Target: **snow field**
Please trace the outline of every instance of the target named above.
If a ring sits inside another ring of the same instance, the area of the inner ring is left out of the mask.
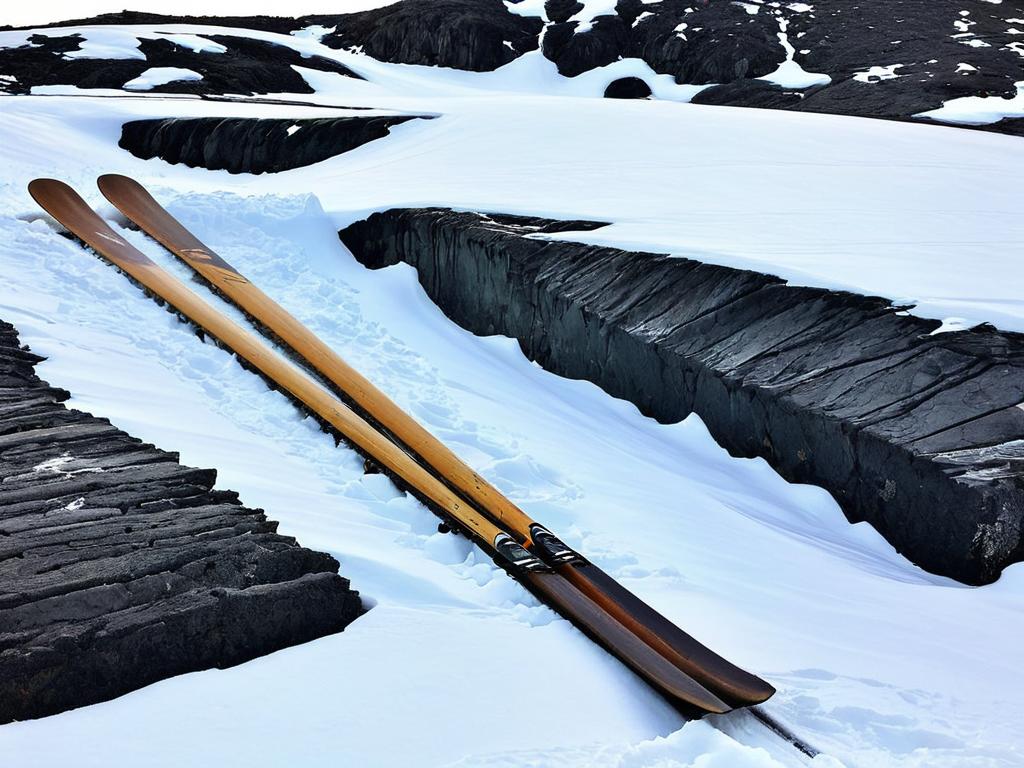
[[[780,687],[766,710],[826,753],[815,765],[982,767],[1020,764],[1020,629],[1024,624],[1024,571],[1017,565],[993,586],[971,590],[915,569],[865,524],[851,526],[823,490],[786,484],[764,462],[732,459],[715,445],[697,418],[661,427],[587,383],[564,380],[538,369],[506,338],[476,338],[453,326],[426,298],[406,265],[368,272],[337,242],[336,229],[374,210],[403,205],[435,205],[616,222],[601,231],[562,235],[776,271],[792,279],[917,300],[916,312],[1024,325],[1016,252],[1024,238],[1016,208],[1022,160],[1011,137],[845,118],[594,99],[601,82],[560,79],[536,56],[482,75],[381,64],[354,54],[330,53],[370,79],[312,77],[321,103],[442,115],[397,126],[389,137],[312,167],[259,178],[138,161],[115,146],[123,120],[164,115],[322,116],[345,111],[157,99],[57,96],[8,98],[0,115],[0,317],[17,324],[26,343],[48,358],[39,375],[74,392],[73,403],[197,465],[218,467],[220,488],[234,488],[307,546],[332,552],[373,609],[343,633],[234,668],[174,678],[105,704],[0,729],[0,754],[28,756],[38,765],[172,764],[714,766],[800,765],[805,762],[740,716],[686,724],[635,677],[506,577],[463,540],[436,533],[436,519],[380,476],[363,476],[359,457],[334,442],[278,395],[91,255],[53,231],[24,190],[35,175],[63,177],[97,205],[96,174],[133,174],[204,240],[303,321],[525,509],[695,636]],[[125,235],[181,277],[190,273],[141,234]],[[302,49],[322,51],[315,40],[289,38]],[[173,33],[214,34],[206,28],[160,29]]]

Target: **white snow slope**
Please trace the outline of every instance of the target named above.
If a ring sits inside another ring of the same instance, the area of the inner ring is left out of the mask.
[[[38,372],[74,393],[73,404],[180,455],[187,464],[219,467],[219,487],[234,488],[307,546],[331,552],[373,608],[344,632],[231,669],[180,676],[108,702],[48,718],[0,727],[0,763],[39,766],[640,766],[734,768],[803,764],[803,760],[743,714],[687,723],[625,669],[531,597],[460,538],[436,534],[434,517],[340,448],[286,402],[81,247],[59,235],[24,190],[36,175],[63,177],[99,206],[94,177],[113,170],[139,177],[184,222],[311,327],[527,510],[697,637],[779,686],[766,710],[823,752],[815,766],[980,767],[1024,765],[1019,723],[1024,719],[1024,568],[1012,566],[998,583],[976,590],[927,574],[897,555],[868,525],[850,525],[822,489],[786,484],[764,462],[729,458],[696,418],[662,427],[589,384],[565,380],[538,369],[506,338],[475,338],[450,323],[423,294],[410,267],[365,271],[336,239],[338,226],[390,206],[431,205],[614,221],[586,238],[774,271],[792,279],[915,300],[921,314],[983,320],[1024,331],[1020,139],[958,130],[828,116],[598,99],[606,74],[568,81],[534,55],[488,75],[384,64],[303,38],[253,34],[343,61],[368,81],[306,72],[321,102],[441,115],[397,126],[390,136],[309,168],[254,178],[138,160],[116,147],[122,122],[139,116],[240,114],[299,118],[346,111],[100,94],[0,98],[0,316],[20,327],[24,341],[49,359]],[[180,276],[189,274],[143,235],[125,235]],[[215,28],[171,26],[160,33],[216,34]],[[616,71],[644,70],[627,60]]]

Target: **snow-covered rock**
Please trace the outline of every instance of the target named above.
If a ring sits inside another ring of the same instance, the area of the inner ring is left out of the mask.
[[[123,87],[127,90],[143,91],[151,90],[155,87],[170,83],[186,81],[198,81],[202,79],[202,75],[192,70],[175,67],[155,67],[145,71],[137,77],[125,83]]]

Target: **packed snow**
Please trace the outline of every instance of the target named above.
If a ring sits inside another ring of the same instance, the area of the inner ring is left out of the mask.
[[[1024,80],[1016,83],[1017,93],[1012,99],[996,96],[970,96],[945,101],[942,107],[918,114],[917,117],[926,118],[943,122],[971,125],[983,125],[995,123],[1005,118],[1024,118]]]
[[[778,34],[778,38],[786,54],[785,59],[774,72],[759,78],[777,85],[783,88],[804,89],[819,85],[827,85],[831,82],[831,78],[828,74],[807,72],[795,59],[796,50],[789,40],[787,31],[789,22],[779,14],[778,19],[780,30]],[[753,6],[756,14],[757,6]]]
[[[188,226],[309,326],[530,513],[690,632],[780,688],[765,710],[823,752],[813,766],[973,767],[1022,765],[1024,568],[1014,565],[996,585],[971,589],[916,569],[865,524],[850,525],[824,490],[785,483],[762,461],[729,458],[696,417],[661,426],[588,383],[557,378],[527,360],[509,338],[477,338],[450,323],[421,291],[411,267],[364,270],[337,240],[337,228],[388,206],[430,205],[614,222],[593,232],[560,235],[772,271],[797,282],[852,289],[914,303],[921,314],[1024,330],[1020,201],[1024,162],[1016,138],[948,128],[818,115],[599,98],[609,72],[566,80],[536,54],[489,74],[381,64],[357,53],[327,50],[313,38],[251,33],[342,62],[367,80],[302,71],[315,89],[320,108],[141,97],[111,92],[5,98],[0,116],[0,317],[18,325],[24,342],[48,358],[39,375],[75,393],[71,402],[197,465],[218,467],[218,487],[236,489],[306,546],[331,552],[372,609],[343,632],[230,669],[175,677],[101,705],[0,728],[0,754],[33,766],[182,765],[564,766],[773,768],[808,762],[744,713],[686,723],[639,680],[501,573],[466,540],[436,533],[436,518],[329,438],[278,394],[55,228],[25,193],[27,181],[43,175],[67,179],[119,227],[93,185],[98,173],[123,172],[142,180]],[[288,118],[356,114],[359,106],[440,117],[398,125],[387,137],[314,166],[266,176],[232,175],[136,159],[116,146],[123,121],[156,116],[241,115]],[[140,233],[124,230],[124,236],[183,278],[190,273]],[[219,28],[171,26],[159,31],[212,36]]]
[[[875,65],[863,71],[854,73],[853,78],[860,82],[869,83],[873,83],[891,79],[895,79],[902,76],[895,71],[905,65],[898,63],[886,66],[881,66]],[[961,71],[958,67],[957,71]]]
[[[164,40],[196,53],[222,53],[228,50],[225,46],[192,33],[167,33],[146,28],[120,27],[116,26],[98,27],[85,26],[23,31],[0,31],[0,48],[14,48],[33,45],[28,39],[35,35],[47,37],[79,36],[83,38],[77,49],[63,54],[64,59],[146,59],[139,47],[141,39]]]
[[[150,90],[155,87],[174,82],[203,80],[201,74],[185,68],[171,67],[154,67],[147,70],[137,77],[125,83],[124,88],[128,90],[141,91]]]

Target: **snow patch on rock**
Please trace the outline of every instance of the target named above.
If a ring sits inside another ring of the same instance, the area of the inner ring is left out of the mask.
[[[125,90],[140,91],[150,90],[155,87],[165,85],[173,82],[202,80],[202,75],[190,69],[174,67],[153,67],[145,71],[140,75],[128,82],[123,86]]]
[[[1024,117],[1024,80],[1016,83],[1017,93],[1013,98],[971,96],[945,101],[940,108],[920,113],[915,116],[944,122],[971,125],[991,124],[1006,118],[1017,118]]]
[[[806,72],[795,59],[796,50],[789,41],[787,32],[789,21],[780,15],[778,38],[786,53],[786,58],[776,71],[757,79],[771,82],[784,88],[799,89],[804,89],[819,85],[826,85],[832,82],[830,75]]]

